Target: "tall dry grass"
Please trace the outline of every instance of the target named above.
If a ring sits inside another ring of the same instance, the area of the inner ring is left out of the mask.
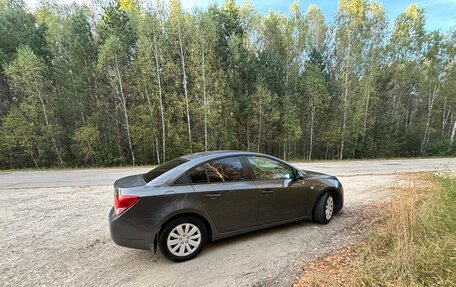
[[[323,267],[313,272],[304,283],[297,285],[302,286],[426,286],[456,286],[456,178],[451,176],[442,176],[420,175],[412,180],[410,186],[405,188],[396,186],[392,191],[392,200],[390,204],[385,206],[380,215],[388,219],[380,227],[376,226],[365,239],[356,246],[356,252],[351,252],[347,255],[353,263],[347,266],[330,263],[338,276],[334,276]],[[337,262],[342,260],[336,257],[330,260]],[[347,262],[346,258],[341,261]]]

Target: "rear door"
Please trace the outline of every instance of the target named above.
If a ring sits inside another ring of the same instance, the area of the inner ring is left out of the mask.
[[[197,167],[189,171],[188,175],[192,183],[193,188],[198,195],[201,202],[220,232],[227,232],[250,227],[257,225],[258,203],[258,194],[256,185],[250,178],[244,162],[238,157],[226,157],[219,159],[213,160]]]
[[[293,168],[279,161],[267,157],[255,156],[246,156],[256,177],[256,183],[259,193],[259,206],[258,223],[259,225],[272,223],[301,217],[306,214],[306,202],[308,193],[304,181],[295,179],[295,172]]]

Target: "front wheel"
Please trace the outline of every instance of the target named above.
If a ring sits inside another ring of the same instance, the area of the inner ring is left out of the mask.
[[[326,192],[319,198],[315,206],[313,214],[313,220],[318,223],[325,224],[329,223],[333,215],[334,209],[334,199],[332,195],[328,192]]]
[[[178,218],[168,223],[163,229],[159,236],[159,245],[160,249],[165,256],[172,261],[181,262],[192,259],[199,254],[206,243],[207,237],[207,230],[204,223],[200,220],[194,217],[189,217],[187,216]]]

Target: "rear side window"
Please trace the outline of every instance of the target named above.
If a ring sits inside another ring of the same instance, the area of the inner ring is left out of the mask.
[[[188,172],[188,176],[190,179],[191,183],[197,184],[201,183],[205,183],[208,182],[204,165],[202,165],[195,168],[194,168]]]
[[[206,163],[206,167],[210,183],[211,182],[226,182],[230,181],[243,180],[245,179],[244,170],[241,161],[239,157],[231,157],[227,158],[223,158]]]
[[[224,158],[211,161],[194,168],[187,172],[189,178],[192,184],[210,183],[225,182],[241,180],[245,179],[244,169],[241,162],[240,158],[236,157],[230,157],[228,158]]]
[[[180,158],[176,158],[161,165],[153,169],[147,173],[143,175],[143,180],[147,183],[151,181],[159,176],[172,169],[188,161],[187,159]]]
[[[184,173],[184,174],[177,179],[174,183],[174,184],[179,185],[185,185],[190,184],[190,182],[188,178],[187,174]]]

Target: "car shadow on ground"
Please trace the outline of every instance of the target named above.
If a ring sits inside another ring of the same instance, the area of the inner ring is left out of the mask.
[[[319,225],[309,221],[302,221],[294,222],[276,226],[260,230],[250,232],[230,237],[208,243],[206,247],[206,251],[210,251],[211,249],[222,248],[227,245],[234,245],[240,243],[240,242],[253,241],[262,237],[266,237],[284,233],[285,232],[290,232],[304,227],[317,226]]]
[[[194,259],[188,262],[200,259],[209,258],[215,253],[217,253],[222,248],[230,248],[238,246],[245,243],[247,244],[251,243],[253,245],[256,241],[268,238],[272,238],[277,239],[276,235],[287,233],[292,233],[300,229],[304,232],[308,231],[311,228],[322,228],[322,225],[303,220],[301,221],[293,222],[264,229],[250,232],[230,237],[207,243],[207,244],[200,254]],[[158,249],[155,255],[153,252],[142,250],[130,250],[136,254],[135,257],[145,263],[150,264],[151,261],[157,264],[174,264],[173,262],[164,257],[164,256]],[[288,244],[285,241],[284,244]]]

